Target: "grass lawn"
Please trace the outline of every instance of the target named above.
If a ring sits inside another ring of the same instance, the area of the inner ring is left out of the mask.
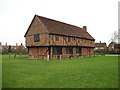
[[[118,88],[118,57],[114,56],[102,56],[87,58],[82,58],[74,59],[68,60],[70,59],[60,60],[53,60],[49,61],[41,60],[30,60],[26,57],[15,57],[17,58],[10,57],[9,59],[8,55],[3,55],[2,58],[2,75],[3,83],[2,81],[3,88]]]

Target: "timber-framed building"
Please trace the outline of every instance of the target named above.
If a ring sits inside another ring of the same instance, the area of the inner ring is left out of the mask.
[[[28,28],[27,32],[25,34],[26,47],[28,48],[28,52],[29,58],[46,59],[55,59],[68,58],[72,57],[74,58],[82,56],[90,56],[94,55],[94,51],[95,43],[94,45],[95,39],[87,32],[87,28],[88,27],[84,26],[82,28],[72,25],[68,24],[58,21],[44,17],[36,15],[35,15],[29,27]]]

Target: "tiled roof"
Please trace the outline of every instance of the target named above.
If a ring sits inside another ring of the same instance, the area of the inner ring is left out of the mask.
[[[51,19],[36,15],[39,19],[44,25],[50,34],[51,33],[58,34],[72,36],[84,38],[91,39],[95,40],[94,39],[87,31],[82,28],[68,24],[58,21]]]
[[[115,44],[116,49],[117,48],[120,48],[120,44]]]
[[[106,43],[95,43],[95,47],[107,47]]]

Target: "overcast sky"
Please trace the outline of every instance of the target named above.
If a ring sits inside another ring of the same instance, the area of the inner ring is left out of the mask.
[[[2,44],[5,44],[5,42],[8,42],[8,44],[16,45],[14,44],[19,43],[17,44],[23,43],[25,46],[25,40],[24,35],[28,28],[35,14],[42,16],[60,21],[77,26],[82,27],[86,25],[87,27],[87,31],[95,38],[96,42],[100,42],[98,41],[109,43],[110,41],[111,36],[113,33],[113,32],[118,30],[118,1],[120,0],[0,0],[0,42],[2,42]]]

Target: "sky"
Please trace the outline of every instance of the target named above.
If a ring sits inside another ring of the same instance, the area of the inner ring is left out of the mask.
[[[118,31],[118,1],[120,0],[0,0],[0,42],[2,42],[3,46],[7,41],[8,45],[15,45],[16,43],[25,45],[25,40],[24,36],[35,14],[63,22],[74,25],[80,27],[87,26],[87,31],[95,38],[95,42],[100,42],[98,41],[105,42],[108,44],[110,43],[111,37],[114,32],[114,31]]]

